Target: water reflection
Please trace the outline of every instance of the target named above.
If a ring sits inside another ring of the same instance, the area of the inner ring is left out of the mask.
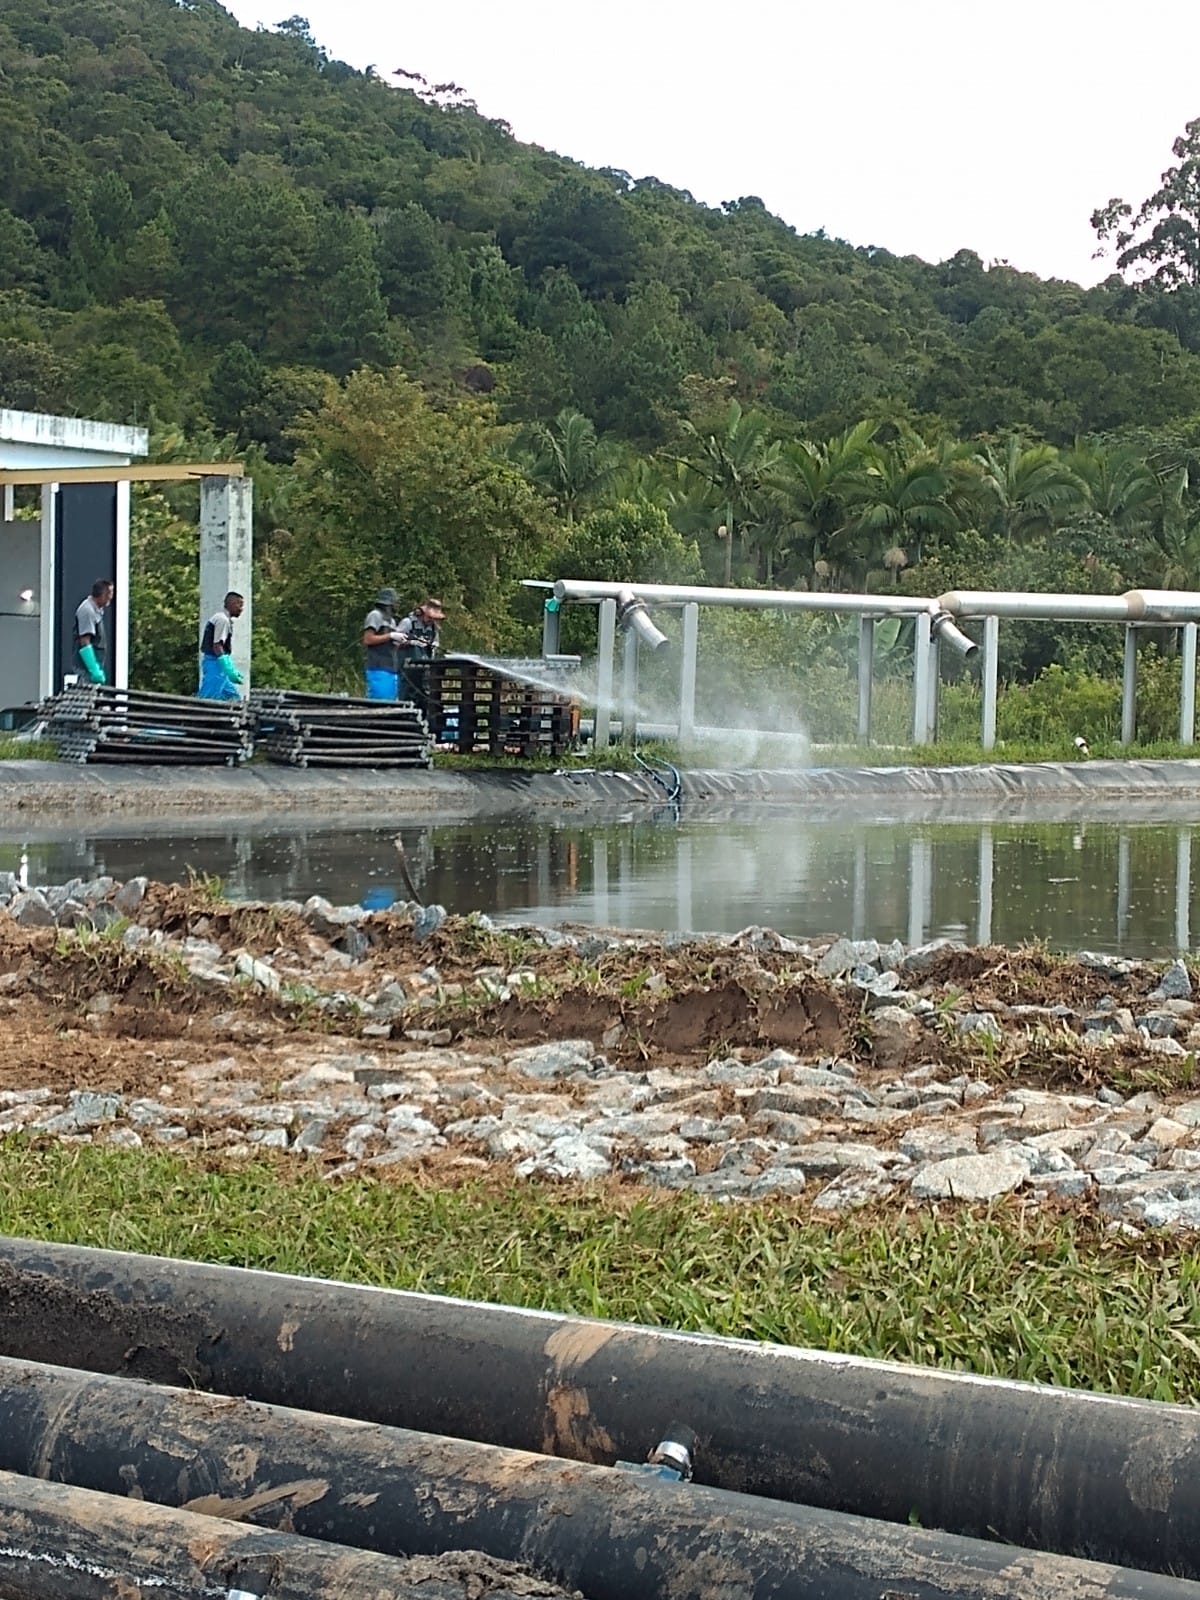
[[[796,936],[846,932],[918,943],[935,935],[1011,944],[1040,938],[1053,946],[1158,956],[1190,948],[1193,919],[1192,835],[1199,823],[1188,814],[1137,821],[1096,819],[929,821],[919,817],[837,817],[749,808],[733,816],[638,816],[588,822],[557,817],[406,825],[402,831],[411,871],[427,899],[459,911],[483,908],[499,918],[667,929],[731,930],[760,923]],[[378,908],[406,897],[394,844],[395,829],[288,819],[288,825],[213,823],[181,836],[110,827],[78,837],[52,837],[50,831],[0,832],[0,870],[24,870],[33,884],[108,873],[121,879],[138,873],[180,881],[192,873],[218,876],[232,896],[303,899],[313,892]]]

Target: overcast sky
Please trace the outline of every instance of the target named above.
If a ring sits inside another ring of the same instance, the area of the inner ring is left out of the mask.
[[[1092,210],[1117,195],[1137,203],[1153,192],[1187,120],[1200,116],[1200,0],[858,0],[762,0],[737,6],[726,0],[261,0],[223,0],[244,24],[272,26],[295,12],[308,17],[315,37],[330,53],[360,68],[372,64],[384,79],[397,67],[461,85],[484,113],[510,122],[516,136],[584,162],[656,177],[712,204],[754,193],[795,227],[940,261],[964,247],[1027,271],[1092,283],[1112,269],[1093,258]]]

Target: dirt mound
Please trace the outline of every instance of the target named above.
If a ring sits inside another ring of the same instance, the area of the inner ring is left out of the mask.
[[[1037,949],[1008,949],[988,946],[969,949],[949,949],[935,955],[914,985],[924,992],[954,989],[968,996],[974,1008],[983,1010],[1015,1004],[1048,1006],[1062,1003],[1075,1009],[1086,1009],[1107,994],[1125,1001],[1145,998],[1161,979],[1158,972],[1148,967],[1136,967],[1127,975],[1111,969],[1099,969]]]
[[[192,885],[151,884],[137,916],[138,923],[172,937],[192,936],[206,939],[224,949],[243,948],[257,956],[281,949],[305,954],[310,948],[314,937],[310,928],[296,912],[267,903],[233,903],[217,899],[206,890]]]
[[[567,987],[551,997],[518,998],[473,1010],[469,1019],[448,1009],[437,1019],[459,1039],[469,1036],[524,1041],[577,1037],[614,1040],[605,1051],[613,1059],[642,1060],[653,1050],[655,1058],[708,1057],[736,1047],[784,1047],[799,1053],[844,1054],[852,1045],[850,1008],[830,986],[815,978],[756,994],[731,976],[708,984],[687,983],[677,974],[674,990],[660,999],[622,997],[619,991],[600,992],[582,985]]]

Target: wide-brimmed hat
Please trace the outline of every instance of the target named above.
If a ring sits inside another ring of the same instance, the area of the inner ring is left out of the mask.
[[[429,613],[436,620],[444,620],[446,614],[444,606],[440,599],[433,597],[429,597],[422,602],[422,609]]]
[[[384,587],[379,590],[375,598],[375,603],[380,606],[393,608],[397,602],[398,596],[397,591],[390,587]]]

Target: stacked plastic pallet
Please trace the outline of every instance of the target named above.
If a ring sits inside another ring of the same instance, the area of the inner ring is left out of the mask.
[[[257,748],[271,761],[298,767],[429,767],[432,742],[423,713],[414,705],[371,701],[348,697],[270,690],[253,692],[251,699]]]
[[[254,752],[250,710],[241,702],[228,703],[90,684],[67,688],[42,708],[46,736],[54,745],[60,759],[81,764],[109,763],[238,766]]]
[[[570,672],[541,660],[512,660],[492,661],[458,653],[438,659],[421,669],[430,725],[437,742],[463,753],[483,752],[496,756],[560,755],[572,746],[579,731],[579,703],[571,693]]]

